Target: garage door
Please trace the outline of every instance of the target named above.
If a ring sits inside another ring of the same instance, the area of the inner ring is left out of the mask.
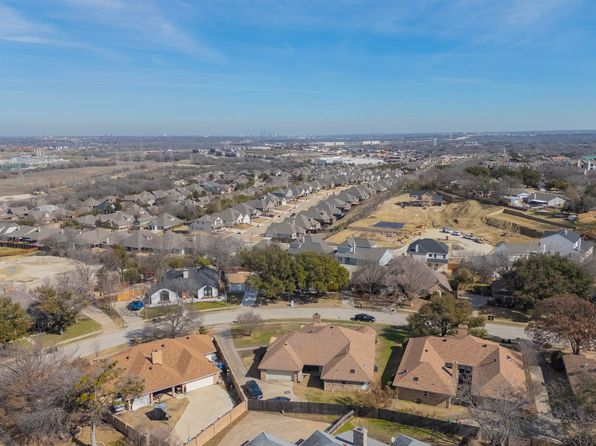
[[[268,381],[269,380],[270,380],[292,381],[294,376],[294,373],[290,372],[276,371],[267,371],[266,376]]]
[[[186,384],[186,391],[188,392],[202,388],[214,384],[216,381],[216,376],[214,375],[208,377],[191,382],[190,382]]]

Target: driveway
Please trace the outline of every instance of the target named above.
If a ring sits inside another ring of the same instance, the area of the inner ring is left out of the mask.
[[[200,432],[234,407],[234,402],[225,389],[219,385],[213,385],[187,393],[185,396],[190,402],[170,435],[171,440],[175,440],[175,444],[184,444],[189,439],[194,437]]]
[[[246,416],[233,426],[220,442],[219,446],[241,445],[257,436],[260,432],[266,432],[294,444],[299,440],[307,438],[316,430],[325,430],[329,425],[321,422],[295,418],[274,414],[267,414],[256,412],[249,412]]]

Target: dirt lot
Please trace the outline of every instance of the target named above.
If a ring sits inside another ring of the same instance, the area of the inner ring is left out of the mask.
[[[446,226],[462,232],[471,232],[493,245],[500,241],[517,242],[528,241],[529,237],[504,229],[496,228],[485,223],[484,219],[503,208],[497,206],[483,205],[476,201],[470,200],[460,203],[454,203],[439,207],[425,208],[407,206],[402,208],[399,204],[403,201],[407,202],[409,198],[408,194],[404,194],[385,201],[368,217],[351,224],[347,229],[332,236],[326,241],[336,244],[343,242],[348,236],[363,236],[376,241],[378,245],[395,249],[403,246],[426,231],[434,228],[439,229]],[[405,226],[398,230],[390,230],[372,227],[374,224],[382,221],[401,223]]]
[[[20,288],[32,290],[40,286],[47,280],[52,281],[57,274],[72,271],[75,269],[78,262],[72,259],[50,256],[28,256],[16,255],[18,256],[0,257],[0,284],[3,282],[10,282]]]

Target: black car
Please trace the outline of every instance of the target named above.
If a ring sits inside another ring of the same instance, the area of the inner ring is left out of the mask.
[[[355,321],[372,322],[374,323],[376,319],[375,318],[374,316],[363,313],[355,315],[354,319]]]
[[[254,380],[250,380],[246,382],[245,387],[249,398],[254,399],[261,399],[263,398],[263,394],[261,389],[259,385]]]

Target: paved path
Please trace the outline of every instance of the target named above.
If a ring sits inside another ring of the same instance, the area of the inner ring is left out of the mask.
[[[294,319],[311,319],[314,312],[320,313],[323,319],[344,320],[350,320],[358,311],[357,309],[337,308],[302,307],[298,306],[293,308],[287,307],[270,308],[266,307],[254,309],[255,313],[259,314],[265,320]],[[140,318],[132,324],[127,327],[106,333],[94,338],[69,344],[63,347],[66,352],[78,356],[85,356],[93,354],[99,351],[129,343],[128,332],[143,327],[144,321]],[[204,324],[210,326],[232,324],[239,314],[248,310],[240,308],[235,309],[204,312],[203,317]],[[528,338],[522,325],[508,325],[492,323],[487,323],[486,328],[489,334],[505,339]],[[397,325],[406,325],[408,312],[393,312],[367,311],[367,313],[375,316],[378,323]]]
[[[89,305],[80,312],[88,317],[99,323],[104,331],[112,331],[118,329],[118,328],[112,319],[106,314],[98,308],[92,305]]]
[[[244,385],[247,380],[246,376],[248,371],[244,363],[236,350],[233,340],[231,330],[229,325],[224,325],[216,329],[217,340],[219,341],[219,345],[228,363],[228,365],[234,373],[239,385]]]

